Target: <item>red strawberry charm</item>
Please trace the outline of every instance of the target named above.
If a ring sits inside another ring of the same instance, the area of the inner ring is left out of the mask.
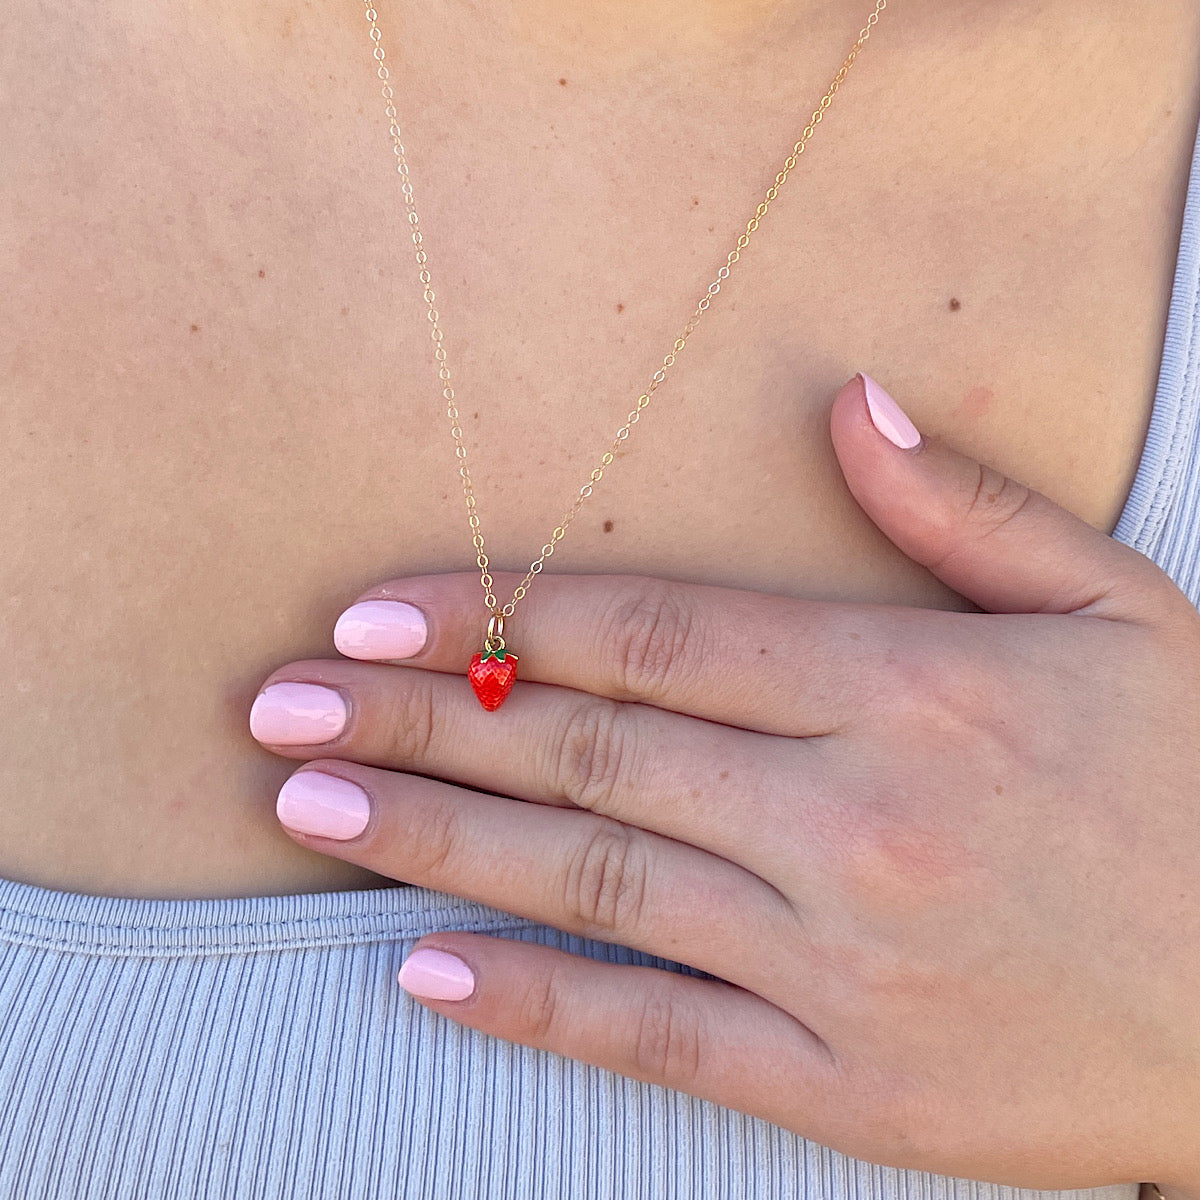
[[[517,656],[507,652],[502,643],[498,648],[492,649],[485,645],[484,652],[473,655],[468,672],[468,677],[473,689],[484,709],[490,712],[497,710],[511,692],[517,674]]]

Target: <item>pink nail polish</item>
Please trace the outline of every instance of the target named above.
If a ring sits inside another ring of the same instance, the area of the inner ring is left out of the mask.
[[[911,449],[920,443],[921,435],[906,414],[881,385],[870,376],[860,372],[858,376],[863,383],[869,416],[876,429],[898,447]]]
[[[260,742],[282,745],[309,745],[327,742],[342,734],[348,718],[347,705],[338,691],[321,685],[293,682],[272,684],[256,697],[250,712],[249,722],[252,735]]]
[[[280,822],[294,831],[339,840],[347,840],[360,834],[367,825],[371,810],[370,799],[362,789],[347,780],[314,769],[300,770],[286,780],[278,795],[276,810]]]
[[[348,657],[367,660],[408,658],[418,653],[426,643],[427,625],[422,612],[413,605],[396,601],[367,601],[353,605],[342,613],[336,622],[333,638],[337,650]]]
[[[463,1000],[471,995],[475,987],[475,978],[467,964],[454,955],[431,948],[417,948],[403,963],[398,975],[398,982],[411,994],[422,998],[441,1000]]]

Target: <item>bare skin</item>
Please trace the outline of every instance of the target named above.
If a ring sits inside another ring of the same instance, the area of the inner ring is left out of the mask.
[[[66,891],[163,898],[257,895],[393,885],[393,880],[299,846],[277,826],[274,795],[294,767],[255,744],[245,723],[256,689],[279,662],[333,655],[334,618],[369,585],[394,576],[467,568],[473,562],[361,8],[124,5],[85,18],[39,2],[5,18],[3,71],[15,100],[0,112],[11,280],[0,299],[6,466],[0,481],[4,688],[0,875]],[[955,5],[928,1],[889,10],[783,193],[622,455],[552,561],[556,570],[633,572],[793,595],[967,609],[970,604],[899,553],[856,507],[833,460],[825,420],[834,390],[858,368],[914,398],[913,420],[1112,532],[1133,480],[1154,395],[1200,99],[1200,12],[1182,0],[1105,11],[1072,2]],[[531,559],[656,367],[782,161],[870,7],[814,3],[791,40],[750,36],[785,19],[769,4],[745,30],[710,23],[686,43],[549,31],[537,3],[500,13],[447,0],[381,23],[397,95],[493,561],[511,570]]]

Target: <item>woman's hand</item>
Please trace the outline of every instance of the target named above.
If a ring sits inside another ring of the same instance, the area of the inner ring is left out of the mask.
[[[406,665],[328,660],[289,663],[266,682],[315,684],[347,702],[347,719],[321,712],[322,691],[282,689],[282,706],[255,701],[255,736],[283,756],[314,759],[286,781],[277,810],[299,843],[392,877],[463,896],[570,931],[685,963],[716,978],[596,962],[542,946],[451,931],[425,937],[403,967],[400,981],[434,1010],[469,1026],[740,1109],[862,1159],[1020,1186],[1069,1188],[1144,1179],[1200,1193],[1200,616],[1159,567],[1041,496],[930,439],[906,449],[879,436],[857,377],[840,392],[832,413],[832,437],[849,486],[866,513],[908,555],[986,611],[974,613],[801,600],[626,576],[543,576],[509,630],[522,678],[499,713],[483,711],[463,674],[482,637],[478,576],[460,574],[396,580],[372,589],[339,625],[339,649]],[[409,631],[370,643],[356,618],[384,613]],[[881,426],[912,429],[879,389],[871,392]]]

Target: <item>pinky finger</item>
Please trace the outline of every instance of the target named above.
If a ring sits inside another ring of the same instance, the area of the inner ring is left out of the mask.
[[[819,1139],[822,1113],[828,1115],[831,1090],[836,1086],[837,1066],[825,1043],[794,1017],[753,993],[723,981],[693,977],[655,968],[601,963],[545,946],[464,933],[444,933],[422,939],[399,972],[399,983],[432,1011],[494,1036],[574,1058],[631,1078],[685,1092]]]

